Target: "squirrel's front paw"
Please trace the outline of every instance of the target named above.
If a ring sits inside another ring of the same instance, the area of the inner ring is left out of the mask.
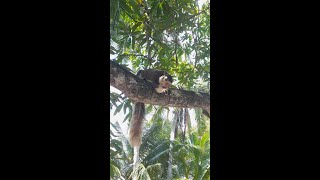
[[[170,92],[166,89],[163,89],[163,93],[166,95],[170,94],[168,93]]]

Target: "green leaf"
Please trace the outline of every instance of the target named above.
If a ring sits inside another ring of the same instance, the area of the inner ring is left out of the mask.
[[[118,51],[117,50],[115,47],[111,46],[110,45],[110,49],[114,51]]]
[[[110,98],[111,103],[115,106],[117,106],[116,101],[115,103],[116,99],[112,99]]]
[[[135,23],[135,24],[132,28],[132,32],[134,32],[137,28],[138,27],[143,23],[140,22],[139,22]]]
[[[119,131],[119,127],[120,128],[118,123],[115,124],[110,122],[111,126],[117,131]]]
[[[124,114],[126,114],[127,104],[125,101],[123,105],[123,110]]]
[[[131,44],[131,39],[130,36],[127,40],[126,45],[127,48],[130,48]]]
[[[121,141],[114,139],[112,139],[110,143],[110,147],[111,146],[116,149],[119,153],[122,152],[122,145]]]
[[[118,169],[114,164],[110,164],[110,176],[113,177],[119,177],[121,174],[120,169],[119,171],[119,167]]]
[[[203,149],[206,143],[209,139],[210,136],[208,132],[205,132],[202,137],[201,141],[200,142],[200,147],[203,147]]]
[[[111,130],[110,133],[110,134],[115,137],[119,137],[116,135],[115,135]]]
[[[140,12],[140,8],[136,1],[137,0],[130,0],[130,4],[133,10],[133,13],[141,18],[142,16]]]
[[[123,121],[123,123],[128,119],[131,117],[132,113],[133,112],[129,112],[126,116]]]
[[[132,14],[133,14],[133,12],[130,6],[128,6],[128,4],[124,1],[126,0],[119,0],[120,2],[120,7],[124,9],[127,13]]]
[[[113,115],[116,115],[121,109],[123,105],[123,103],[121,104],[118,106],[117,106]]]
[[[159,54],[159,59],[162,59],[164,57],[165,53],[165,48],[161,48]]]
[[[146,109],[146,114],[150,113],[152,110],[153,105],[148,105]]]

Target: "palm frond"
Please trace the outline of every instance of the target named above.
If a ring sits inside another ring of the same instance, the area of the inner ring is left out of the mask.
[[[156,156],[164,153],[164,151],[167,151],[169,147],[169,141],[165,141],[163,142],[150,151],[146,157],[145,157],[143,161],[144,161],[146,165],[148,165],[154,162],[155,159],[156,161]]]
[[[129,178],[136,177],[138,178],[136,179],[150,180],[151,180],[151,179],[146,168],[145,167],[142,163],[140,163],[137,169],[130,174]]]
[[[167,155],[169,151],[169,149],[167,149],[161,152],[160,153],[149,160],[151,162],[153,162],[157,160],[162,156],[165,155]]]

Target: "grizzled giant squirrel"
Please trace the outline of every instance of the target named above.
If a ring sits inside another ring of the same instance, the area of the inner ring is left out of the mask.
[[[170,87],[173,81],[173,79],[171,75],[164,71],[155,69],[147,69],[145,70],[139,70],[137,74],[139,77],[143,79],[151,82],[157,93],[164,93],[167,95],[169,91],[169,87]],[[144,103],[140,102],[136,102],[134,105],[134,110],[130,124],[129,133],[129,141],[132,147],[138,147],[141,145],[142,141],[142,135],[143,121],[145,113],[145,107]]]

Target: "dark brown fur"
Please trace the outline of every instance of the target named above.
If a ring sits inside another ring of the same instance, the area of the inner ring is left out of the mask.
[[[171,75],[170,75],[165,71],[154,69],[148,69],[144,70],[139,70],[137,74],[140,78],[145,79],[151,81],[151,82],[159,85],[159,78],[164,75],[168,77],[168,81],[173,82],[173,79]]]

